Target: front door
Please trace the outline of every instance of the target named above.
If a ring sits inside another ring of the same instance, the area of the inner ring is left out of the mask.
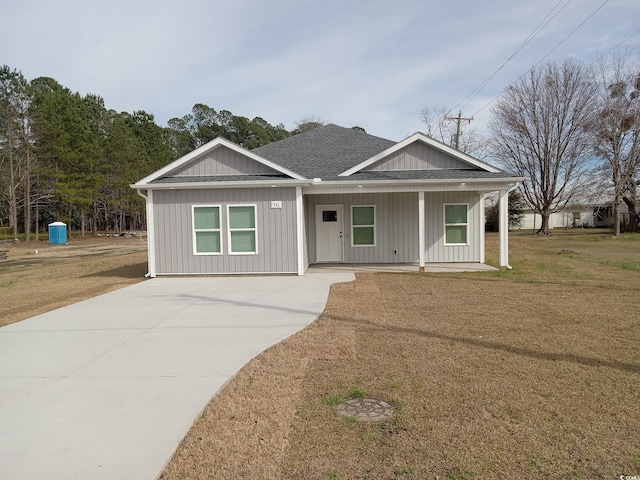
[[[316,262],[343,262],[343,205],[316,205]]]

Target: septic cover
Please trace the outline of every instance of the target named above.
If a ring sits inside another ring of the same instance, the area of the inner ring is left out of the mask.
[[[370,398],[358,398],[348,400],[336,406],[335,409],[337,414],[346,417],[354,417],[359,421],[376,421],[385,420],[394,414],[394,407],[386,402],[378,399]]]

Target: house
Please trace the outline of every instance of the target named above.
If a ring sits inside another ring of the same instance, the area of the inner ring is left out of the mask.
[[[397,142],[335,125],[327,125],[250,151],[223,138],[217,138],[132,185],[146,201],[149,266],[149,275],[177,275],[273,273],[302,275],[311,263],[413,263],[422,271],[429,262],[484,262],[484,194],[499,191],[501,206],[500,266],[508,269],[507,194],[522,178],[513,176],[419,133]]]
[[[550,228],[609,228],[614,225],[613,206],[613,202],[611,196],[594,194],[592,195],[586,194],[576,196],[566,207],[559,211],[551,214],[549,220]],[[541,225],[541,216],[530,209],[523,210],[523,221],[519,229],[539,229]],[[620,207],[620,214],[622,223],[628,222],[628,209],[626,205],[621,202]]]

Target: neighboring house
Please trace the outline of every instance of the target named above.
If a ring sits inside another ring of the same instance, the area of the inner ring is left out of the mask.
[[[577,197],[561,211],[551,214],[549,221],[551,228],[606,228],[614,226],[613,204],[610,198],[602,195],[587,195]],[[523,210],[524,215],[521,229],[539,229],[541,225],[541,216],[530,209]],[[621,202],[620,209],[620,214],[621,222],[624,223],[628,221],[628,210],[625,204]]]
[[[373,136],[357,130],[328,125],[250,151],[222,138],[217,138],[132,185],[146,199],[149,258],[149,275],[285,273],[302,275],[311,263],[416,263],[421,271],[430,262],[484,262],[484,195],[490,192],[499,192],[503,212],[500,247],[500,266],[508,269],[507,194],[522,179],[504,172],[419,133],[397,142]]]

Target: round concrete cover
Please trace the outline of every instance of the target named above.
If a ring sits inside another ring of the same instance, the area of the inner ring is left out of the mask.
[[[388,403],[378,399],[370,398],[359,398],[348,400],[336,406],[336,414],[347,417],[354,417],[359,421],[376,421],[385,420],[394,414],[394,408]]]

